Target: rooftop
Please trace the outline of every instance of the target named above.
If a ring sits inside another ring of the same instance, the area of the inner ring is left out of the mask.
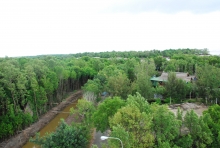
[[[193,80],[195,77],[196,76],[188,76],[188,73],[179,72],[175,72],[177,78],[184,80],[187,82],[190,82],[192,77]],[[156,77],[152,77],[151,80],[154,81],[167,81],[168,79],[168,73],[164,72],[160,75],[162,76]]]

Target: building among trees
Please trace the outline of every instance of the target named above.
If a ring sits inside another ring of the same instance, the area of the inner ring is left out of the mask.
[[[156,77],[154,76],[150,79],[153,84],[153,86],[161,85],[165,85],[163,84],[168,81],[168,77],[169,73],[165,72],[164,72],[160,75],[162,76]],[[180,72],[175,72],[176,76],[176,78],[184,80],[186,82],[190,82],[194,80],[195,78],[195,76],[193,75],[189,75],[188,73]]]

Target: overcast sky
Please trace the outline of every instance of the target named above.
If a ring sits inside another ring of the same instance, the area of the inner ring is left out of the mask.
[[[19,56],[49,54],[65,54],[83,52],[117,51],[142,50],[148,50],[157,49],[161,50],[173,48],[173,49],[182,48],[208,48],[211,54],[220,54],[220,0],[0,0],[0,57],[9,56]]]

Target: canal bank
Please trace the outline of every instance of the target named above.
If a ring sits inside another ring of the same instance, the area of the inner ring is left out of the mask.
[[[29,138],[35,135],[35,133],[39,132],[39,130],[42,134],[41,135],[45,134],[46,132],[50,132],[55,130],[60,118],[67,118],[69,114],[67,113],[69,109],[70,108],[75,106],[78,99],[82,97],[82,91],[77,91],[71,95],[66,99],[60,103],[60,104],[53,108],[40,118],[37,122],[33,124],[29,127],[22,131],[21,132],[21,133],[11,138],[3,143],[0,147],[5,148],[22,148],[20,147],[27,148],[31,148],[35,145],[31,145],[28,143]],[[26,142],[28,145],[26,146],[25,147]]]

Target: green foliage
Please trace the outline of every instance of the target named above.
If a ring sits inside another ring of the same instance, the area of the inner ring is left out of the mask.
[[[218,105],[213,105],[209,107],[208,110],[204,111],[203,113],[204,119],[203,119],[204,121],[208,126],[212,133],[212,136],[213,142],[208,146],[213,148],[215,147],[218,147],[220,144],[220,131],[219,133],[220,129],[220,106]]]
[[[133,82],[135,79],[135,75],[134,68],[135,70],[135,65],[137,62],[138,61],[134,58],[130,59],[127,59],[124,68],[125,66],[125,70],[130,81]]]
[[[201,133],[199,133],[198,138],[195,140],[193,140],[197,142],[196,143],[197,147],[208,147],[206,146],[210,145],[213,141],[212,135],[213,136],[211,131],[208,126],[208,124],[203,120],[207,120],[205,118],[201,117],[200,116],[199,123],[201,127]]]
[[[200,119],[192,114],[186,118],[192,118],[192,121],[184,118],[180,115],[175,119],[164,109],[167,114],[161,113],[155,108],[155,104],[149,105],[145,99],[152,100],[154,92],[168,98],[166,103],[170,103],[170,96],[173,102],[179,102],[189,96],[195,98],[199,97],[203,99],[200,102],[215,103],[220,94],[219,84],[220,70],[220,58],[217,56],[196,56],[203,54],[208,55],[208,49],[197,50],[199,49],[170,49],[162,51],[157,50],[147,51],[116,52],[88,53],[83,53],[71,55],[38,56],[34,57],[10,58],[0,58],[0,136],[1,140],[13,135],[24,128],[37,119],[56,104],[61,102],[68,93],[80,88],[84,85],[83,90],[86,92],[93,92],[99,99],[101,92],[108,92],[112,97],[119,96],[125,100],[115,101],[101,107],[93,114],[94,110],[94,106],[87,102],[79,101],[79,109],[77,113],[84,123],[89,127],[93,126],[93,119],[96,126],[103,131],[109,128],[109,117],[113,117],[117,113],[119,109],[125,105],[132,107],[124,112],[128,112],[134,108],[138,108],[139,112],[143,114],[155,116],[153,118],[163,119],[167,125],[171,125],[168,121],[179,124],[184,128],[190,128],[190,122],[195,125],[196,132],[192,130],[193,136],[189,131],[188,135],[182,135],[181,131],[181,127],[178,128],[179,134],[176,134],[175,129],[166,128],[165,134],[169,129],[171,134],[167,134],[167,140],[164,140],[163,136],[154,131],[152,123],[151,132],[159,135],[158,140],[155,136],[155,147],[174,147],[178,146],[189,147],[191,145],[195,147],[219,147],[220,143],[220,132],[218,117],[219,111],[218,107],[211,107]],[[156,74],[155,68],[159,74],[162,70],[168,71],[185,72],[196,75],[196,81],[187,84],[183,81],[176,78],[170,74],[167,84],[163,87],[153,88],[149,78]],[[117,131],[123,131],[128,132],[124,127],[115,126],[111,127]],[[27,104],[33,112],[33,116],[25,112]],[[129,133],[129,139],[134,139],[138,137]],[[171,60],[164,60],[168,56]],[[93,57],[101,57],[99,58],[91,58]],[[155,113],[158,113],[157,117]],[[89,78],[90,80],[86,83]]]
[[[156,70],[161,71],[161,66],[162,68],[163,62],[167,61],[165,59],[165,58],[162,57],[162,56],[158,56],[154,58],[154,61],[156,66]]]
[[[76,109],[71,108],[71,113],[74,113],[78,115],[78,117],[82,123],[83,123],[89,127],[92,127],[93,126],[92,115],[94,113],[95,109],[93,102],[90,102],[84,99],[80,99],[77,104]]]
[[[92,147],[90,148],[98,148],[98,146],[96,145],[92,145]]]
[[[1,126],[0,130],[5,131],[0,134],[0,138],[6,138],[21,130],[25,127],[29,125],[32,121],[36,121],[39,117],[41,115],[54,106],[54,104],[60,103],[67,93],[71,92],[75,89],[79,89],[88,79],[93,77],[98,73],[93,68],[89,66],[90,60],[82,59],[67,58],[63,59],[59,57],[49,56],[41,56],[43,57],[19,58],[5,58],[1,59],[0,64],[0,121]],[[33,113],[33,117],[27,114],[26,115],[25,110],[28,104]]]
[[[165,93],[165,88],[162,86],[157,86],[154,90],[156,94],[164,95]]]
[[[199,124],[199,119],[196,113],[192,110],[190,111],[188,111],[185,116],[184,119],[184,125],[188,128],[189,132],[192,136],[193,139],[195,139],[197,135],[198,132],[201,131],[201,128]]]
[[[168,62],[166,62],[166,64],[165,71],[168,72],[175,72],[176,71],[176,67],[175,66],[176,60],[172,60]]]
[[[146,99],[145,98],[141,96],[141,94],[137,92],[136,95],[129,95],[127,99],[127,103],[125,104],[132,106],[136,106],[140,111],[141,112],[149,113],[150,111],[150,106]]]
[[[109,118],[113,116],[117,111],[119,109],[123,106],[125,105],[125,103],[121,98],[117,97],[113,97],[112,99],[110,98],[105,99],[104,102],[100,103],[96,111],[94,112],[93,117],[93,121],[96,128],[98,130],[102,132],[103,132],[109,128]]]
[[[164,103],[166,104],[170,104],[170,98],[166,98],[165,100],[164,98]]]
[[[176,118],[179,122],[180,128],[180,132],[179,132],[181,136],[181,130],[183,122],[183,110],[182,110],[178,107]]]
[[[101,97],[97,97],[96,102],[97,103],[98,103],[103,99]]]
[[[190,135],[184,135],[186,136],[178,137],[176,144],[178,146],[184,148],[191,148],[193,143],[193,140]]]
[[[189,99],[185,101],[188,101],[186,102],[192,103],[196,103],[198,101],[195,99]]]
[[[156,147],[161,148],[170,148],[171,146],[169,142],[167,141],[163,142],[165,141],[162,142],[159,138],[158,142],[158,146]]]
[[[108,92],[112,93],[110,94],[114,96],[119,96],[125,99],[130,92],[131,91],[130,88],[130,82],[126,75],[122,73],[117,74],[119,75],[110,76],[108,79],[107,88],[108,88]]]
[[[133,141],[131,140],[135,140],[131,138],[133,137],[130,137],[129,133],[122,127],[119,125],[116,126],[115,125],[112,129],[112,131],[110,135],[112,137],[116,137],[120,139],[123,143],[123,147],[129,148],[132,146],[130,145]],[[113,139],[114,140],[109,139],[109,141],[108,141],[111,148],[116,148],[121,147],[121,142],[117,140]]]
[[[219,88],[220,78],[219,80],[220,74],[220,69],[215,67],[211,65],[205,64],[205,65],[200,67],[199,65],[197,68],[197,72],[196,70],[197,75],[197,79],[196,83],[199,89],[198,90],[199,95],[204,98],[207,98],[209,100],[213,100],[217,97],[219,96],[220,92]]]
[[[209,110],[204,111],[204,114],[208,114],[212,117],[211,118],[213,121],[214,122],[219,124],[220,122],[220,113],[219,115],[220,111],[220,106],[216,104],[211,106],[207,109]]]
[[[95,52],[91,52],[79,53],[72,55],[75,57],[82,57],[86,56],[91,57],[110,58],[113,58],[118,57],[123,59],[124,58],[129,58],[136,57],[140,58],[155,57],[160,56],[167,57],[171,57],[175,55],[188,55],[186,56],[195,55],[208,55],[209,53],[208,49],[191,49],[188,48],[184,49],[169,49],[161,51],[159,50],[150,50],[142,51],[129,51],[117,52],[113,51],[109,52],[110,51],[97,53]],[[63,55],[64,57],[68,57],[68,55]]]
[[[211,131],[208,126],[206,122],[205,124],[203,117],[198,118],[197,114],[192,110],[189,112],[187,112],[184,118],[184,126],[188,128],[190,134],[193,140],[193,145],[197,147],[206,147],[211,144],[213,140],[212,139],[212,135]]]
[[[135,106],[131,106],[129,105],[124,107],[123,107],[120,109],[118,111],[111,119],[110,121],[110,125],[112,128],[116,126],[119,126],[124,128],[124,130],[128,132],[130,137],[129,140],[132,148],[133,147],[149,147],[153,146],[154,142],[154,137],[151,131],[152,119],[151,115],[147,115],[147,114],[143,112],[141,113],[139,109]]]
[[[82,68],[82,76],[87,76],[91,78],[93,78],[97,73],[93,68],[89,67],[85,66],[87,67]]]
[[[102,87],[99,79],[95,78],[97,79],[92,80],[88,80],[88,82],[81,88],[85,91],[87,91],[92,92],[96,94],[98,97],[99,92],[100,94],[102,90]]]
[[[136,81],[135,79],[133,86],[134,84],[133,92],[139,92],[144,98],[149,99],[153,98],[153,93],[154,89],[152,88],[152,84],[150,80],[150,76],[151,78],[155,73],[155,67],[154,63],[150,58],[149,60],[143,61],[135,67],[136,77]]]
[[[173,98],[171,99],[175,98],[177,100],[172,100],[172,102],[175,101],[175,102],[179,102],[184,99],[185,99],[187,92],[187,86],[186,82],[181,79],[178,79],[175,74],[176,73],[169,73],[168,78],[168,80],[165,84],[165,88],[167,93],[167,96]]]
[[[179,135],[179,130],[180,124],[176,119],[174,114],[168,110],[167,106],[163,105],[159,106],[159,105],[154,104],[153,109],[154,107],[153,116],[153,121],[152,126],[153,124],[153,129],[155,133],[156,140],[158,143],[159,145],[159,142],[166,142],[166,141],[170,143],[172,141]]]
[[[156,104],[161,105],[162,103],[161,104],[161,99],[156,99]]]
[[[169,96],[173,98],[175,98],[177,95],[176,89],[177,85],[176,86],[177,82],[177,79],[175,73],[169,73],[168,76],[168,81],[167,81],[165,86],[168,97]]]
[[[25,114],[20,111],[16,113],[15,113],[13,108],[11,104],[9,107],[9,111],[10,110],[6,115],[7,116],[1,116],[0,119],[0,138],[4,138],[5,137],[8,135],[13,135],[13,134],[17,129],[21,130],[22,128],[27,126],[31,124],[32,123],[32,119],[30,115],[31,114]]]
[[[43,148],[52,148],[50,147],[59,148],[70,148],[75,147],[80,148],[84,148],[87,146],[88,142],[89,131],[87,127],[82,125],[74,124],[71,126],[67,125],[64,121],[65,120],[61,120],[61,122],[59,126],[56,131],[46,135],[47,136],[42,137],[41,138],[39,134],[36,135],[36,138],[31,138],[30,141],[41,146]]]

